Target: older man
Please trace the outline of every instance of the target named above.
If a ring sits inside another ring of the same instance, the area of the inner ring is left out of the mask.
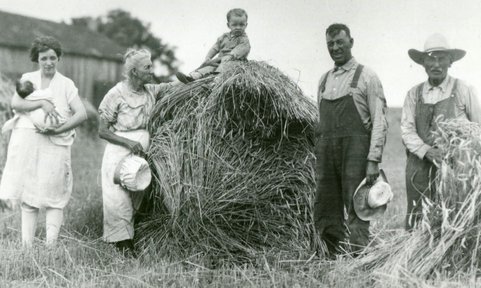
[[[442,159],[441,151],[433,145],[434,140],[431,133],[435,128],[435,121],[438,116],[443,115],[444,119],[455,118],[464,118],[479,123],[481,122],[481,112],[475,92],[472,87],[460,80],[447,75],[452,63],[463,58],[466,52],[459,49],[450,49],[446,38],[439,34],[434,34],[427,39],[423,51],[411,49],[407,52],[414,62],[423,66],[428,76],[428,80],[411,88],[406,96],[403,108],[401,123],[402,138],[407,150],[406,180],[407,198],[406,230],[411,230],[422,214],[422,199],[426,197],[433,198],[435,192],[433,182],[436,171],[436,165],[440,163]]]
[[[314,217],[315,223],[322,240],[326,243],[329,255],[332,256],[340,252],[341,243],[346,242],[351,244],[350,248],[357,250],[368,244],[369,238],[369,222],[359,219],[354,211],[352,197],[355,190],[362,180],[366,178],[368,184],[372,184],[377,178],[387,131],[387,122],[385,117],[386,103],[381,83],[374,72],[356,61],[351,53],[354,41],[347,26],[343,24],[333,24],[326,29],[326,40],[329,53],[336,66],[321,77],[318,92],[318,100],[320,116],[320,122],[316,144],[317,170],[317,192],[314,210]]]

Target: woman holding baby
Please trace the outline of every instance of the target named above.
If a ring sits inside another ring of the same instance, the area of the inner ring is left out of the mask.
[[[56,69],[62,53],[61,43],[53,37],[38,37],[33,41],[30,51],[30,57],[31,61],[39,64],[39,70],[23,74],[21,81],[32,83],[35,90],[41,90],[48,96],[43,99],[30,99],[20,97],[17,93],[13,96],[11,104],[18,116],[12,128],[12,132],[9,144],[6,164],[0,185],[0,199],[8,201],[21,206],[22,221],[21,228],[23,244],[28,247],[32,245],[35,233],[39,209],[46,208],[46,245],[54,244],[58,237],[59,231],[63,221],[63,208],[67,205],[72,191],[71,146],[74,136],[73,129],[87,119],[86,111],[78,94],[78,90],[72,80],[59,73]],[[41,109],[44,113],[45,123],[51,123],[40,129],[28,115],[32,112]]]

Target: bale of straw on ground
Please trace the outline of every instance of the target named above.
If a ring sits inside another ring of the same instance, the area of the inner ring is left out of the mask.
[[[436,200],[423,202],[423,219],[412,233],[402,232],[393,237],[378,240],[378,244],[367,249],[364,256],[352,262],[346,270],[350,272],[358,273],[363,270],[366,281],[378,280],[383,279],[383,283],[387,284],[386,279],[393,285],[408,285],[412,279],[432,279],[438,277],[454,280],[471,278],[476,280],[480,272],[481,238],[481,129],[479,125],[463,119],[442,120],[438,118],[437,129],[435,133],[435,144],[443,153],[444,157],[440,168],[436,173]]]
[[[306,247],[311,239],[312,229],[311,209],[315,184],[313,165],[313,130],[317,117],[315,104],[303,95],[298,86],[277,69],[263,62],[251,61],[232,65],[225,73],[188,84],[174,87],[157,102],[150,124],[152,139],[149,157],[155,176],[150,201],[149,217],[139,225],[139,234],[144,245],[151,244],[176,258],[199,253],[209,256],[222,257],[250,257],[265,249],[290,249]]]

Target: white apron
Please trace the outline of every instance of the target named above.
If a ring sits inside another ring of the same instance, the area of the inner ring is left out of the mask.
[[[131,192],[114,183],[114,173],[118,164],[123,158],[131,153],[126,147],[108,143],[106,146],[103,158],[101,171],[102,181],[103,210],[104,214],[103,240],[107,242],[116,242],[128,239],[133,239],[134,235],[133,219],[134,213],[139,207],[143,196],[143,192]],[[147,130],[134,130],[132,131],[116,131],[115,134],[140,143],[146,152],[148,148],[150,138]]]

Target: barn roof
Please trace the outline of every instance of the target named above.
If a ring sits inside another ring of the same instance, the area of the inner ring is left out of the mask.
[[[80,27],[21,15],[0,11],[0,46],[5,46],[17,48],[30,48],[32,41],[39,36],[52,36],[56,38],[61,42],[63,50],[66,54],[70,54],[121,61],[121,55],[126,49],[119,45],[100,33],[95,32],[85,27]]]

